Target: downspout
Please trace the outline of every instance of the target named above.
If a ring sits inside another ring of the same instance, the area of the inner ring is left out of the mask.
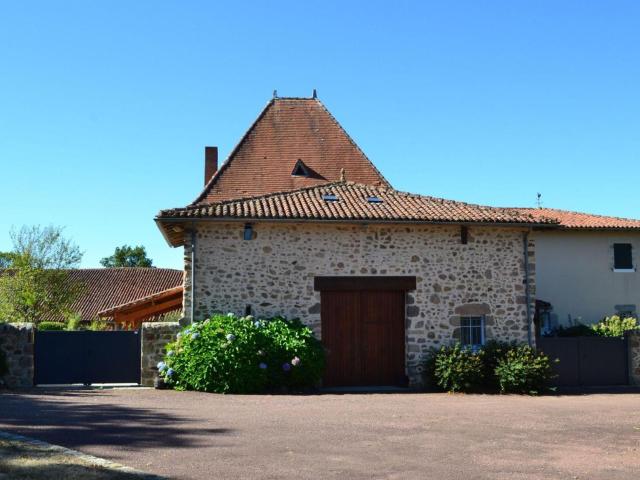
[[[192,228],[191,231],[191,287],[191,294],[190,317],[190,322],[194,324],[195,304],[195,264],[196,238],[196,234],[195,229]]]
[[[524,270],[525,274],[525,279],[524,283],[525,287],[526,314],[527,320],[527,335],[528,345],[531,346],[533,345],[532,336],[532,327],[531,304],[530,292],[529,271],[529,255],[528,251],[529,235],[529,231],[525,231],[523,235]]]

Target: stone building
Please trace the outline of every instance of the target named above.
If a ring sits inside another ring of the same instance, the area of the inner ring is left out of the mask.
[[[221,167],[217,169],[217,149],[208,147],[205,152],[205,188],[189,207],[163,210],[155,220],[171,246],[184,246],[185,274],[183,306],[186,319],[199,320],[216,311],[261,316],[285,315],[302,319],[322,340],[329,354],[325,385],[399,385],[420,383],[420,361],[429,348],[456,341],[476,346],[491,338],[533,343],[532,325],[535,285],[535,246],[530,234],[533,228],[549,228],[555,222],[513,209],[487,207],[395,191],[317,98],[273,98]]]

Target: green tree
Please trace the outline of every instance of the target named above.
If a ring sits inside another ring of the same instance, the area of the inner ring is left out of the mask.
[[[0,252],[0,270],[6,269],[10,268],[13,263],[14,254],[11,252]]]
[[[128,245],[124,245],[121,247],[116,247],[114,254],[108,257],[103,258],[100,262],[104,267],[112,268],[115,267],[151,267],[153,263],[151,259],[147,257],[145,246],[138,246],[132,247]]]
[[[37,323],[43,319],[65,317],[71,313],[71,306],[81,293],[84,286],[70,280],[68,270],[79,266],[82,256],[79,247],[62,235],[63,229],[59,227],[24,226],[19,230],[11,230],[10,235],[13,245],[13,250],[3,257],[6,261],[6,270],[0,277],[0,319],[5,320]]]

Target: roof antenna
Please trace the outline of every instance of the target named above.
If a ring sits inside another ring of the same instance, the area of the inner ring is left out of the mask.
[[[341,182],[345,182],[346,180],[345,173],[345,169],[343,168],[341,168],[340,175],[340,180]]]
[[[276,99],[278,98],[277,90],[274,89],[273,92],[273,98]]]
[[[315,88],[313,90],[312,97],[313,99],[317,99],[317,92]]]
[[[537,194],[537,198],[536,202],[537,204],[537,208],[542,208],[542,199],[541,201],[542,194],[538,192]]]

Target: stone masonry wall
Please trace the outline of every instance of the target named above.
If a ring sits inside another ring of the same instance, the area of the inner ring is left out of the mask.
[[[34,325],[31,323],[0,323],[0,348],[5,354],[8,371],[0,380],[9,388],[24,387],[29,387],[33,386],[34,369]]]
[[[141,365],[141,384],[144,386],[153,386],[155,378],[157,374],[157,365],[164,357],[166,344],[175,340],[176,336],[180,329],[180,324],[177,322],[145,322],[142,324]]]
[[[629,357],[629,383],[632,385],[640,386],[640,332],[634,332],[632,333],[628,333]]]
[[[407,372],[413,385],[420,382],[420,362],[429,348],[451,343],[456,337],[461,315],[486,315],[486,338],[527,342],[526,302],[524,278],[523,230],[511,227],[470,227],[467,245],[461,242],[460,227],[432,225],[330,225],[281,223],[254,223],[254,240],[243,241],[243,223],[200,223],[197,231],[195,269],[195,319],[201,319],[216,311],[244,314],[248,308],[254,316],[283,314],[291,318],[299,317],[321,337],[320,310],[320,292],[313,291],[314,276],[409,275],[417,277],[417,288],[406,295],[406,332]],[[528,245],[530,257],[530,277],[532,300],[534,292],[534,244],[531,238]],[[185,315],[190,315],[191,283],[185,281]],[[190,272],[190,248],[185,248],[185,258],[189,257],[186,269]],[[191,240],[187,232],[185,244]]]

